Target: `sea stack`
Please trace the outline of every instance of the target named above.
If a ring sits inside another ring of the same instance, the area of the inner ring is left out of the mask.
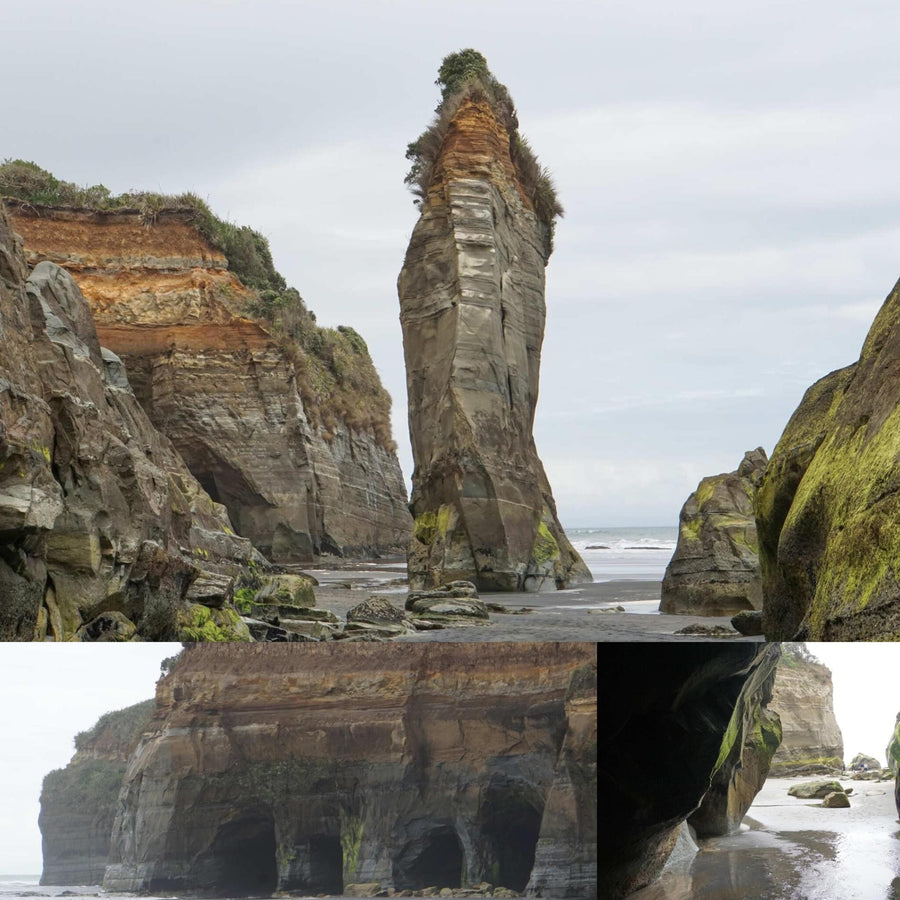
[[[762,590],[760,580],[757,537],[753,506],[754,495],[767,463],[765,451],[760,447],[747,452],[736,471],[704,478],[681,509],[677,547],[663,579],[660,609],[665,613],[708,615],[731,615],[746,610],[759,610],[762,606]]]
[[[551,181],[519,134],[515,109],[506,88],[491,75],[483,56],[472,49],[446,56],[437,78],[443,97],[434,122],[407,150],[413,166],[407,180],[417,193],[421,215],[415,227],[398,282],[408,387],[410,433],[415,466],[411,506],[415,522],[408,554],[409,584],[415,589],[462,580],[472,581],[483,591],[541,590],[591,580],[589,571],[564,534],[532,434],[538,391],[540,356],[545,323],[544,270],[552,250],[553,222],[561,212]]]

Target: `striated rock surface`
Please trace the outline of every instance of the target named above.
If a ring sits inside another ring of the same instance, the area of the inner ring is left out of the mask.
[[[489,659],[476,645],[367,645],[190,646],[156,691],[160,728],[147,736],[133,756],[123,783],[105,883],[108,890],[169,891],[201,890],[227,896],[287,891],[340,894],[345,884],[373,884],[410,890],[428,886],[455,887],[487,881],[519,892],[527,888],[534,867],[542,883],[560,886],[554,897],[594,897],[596,891],[593,794],[580,793],[595,774],[590,684],[596,657],[595,644],[494,644]]]
[[[895,805],[900,815],[900,712],[896,717],[894,729],[890,740],[886,749],[886,757],[889,769],[893,772],[894,778],[894,787]]]
[[[164,208],[149,215],[135,209],[100,211],[45,207],[7,200],[30,263],[51,259],[70,272],[91,304],[101,342],[122,359],[137,398],[158,428],[170,438],[195,476],[213,498],[227,507],[235,530],[275,561],[305,561],[318,554],[365,555],[396,551],[407,544],[411,526],[404,485],[383,405],[389,404],[362,339],[351,330],[318,329],[304,308],[302,315],[309,350],[249,317],[245,311],[256,297],[229,268],[225,255],[208,241],[195,224],[194,210]]]
[[[810,655],[802,644],[784,643],[782,656],[777,669],[773,698],[769,706],[780,715],[783,733],[782,741],[772,762],[770,773],[774,776],[806,774],[837,774],[842,770],[844,749],[841,732],[834,714],[832,677],[829,669]]]
[[[768,776],[773,757],[782,739],[782,725],[778,713],[770,708],[781,650],[778,645],[768,645],[742,690],[724,738],[709,788],[699,807],[687,820],[700,838],[737,832],[746,813]]]
[[[545,319],[544,279],[552,217],[538,215],[511,153],[520,138],[480,82],[472,82],[442,104],[443,121],[416,143],[438,142],[440,150],[431,162],[430,176],[398,283],[407,377],[410,433],[415,464],[411,505],[416,523],[407,559],[412,589],[426,588],[461,579],[475,582],[479,590],[540,590],[590,580],[590,573],[567,539],[557,517],[554,500],[532,438]]]
[[[759,572],[758,547],[753,506],[753,497],[767,463],[765,451],[760,447],[748,452],[735,472],[704,478],[682,507],[677,547],[663,579],[660,608],[662,612],[710,615],[727,615],[762,607],[762,590]]]
[[[254,556],[249,541],[234,536],[224,507],[214,503],[186,467],[169,441],[158,433],[108,355],[104,356],[88,307],[72,277],[50,261],[39,264],[30,275],[6,215],[0,209],[0,640],[126,639],[135,634],[146,640],[177,640],[192,613],[191,586],[210,569],[226,576]],[[217,610],[222,636],[240,637],[242,632],[233,609]],[[221,608],[231,594],[228,576],[216,604]]]
[[[858,362],[823,378],[806,392],[774,451],[757,496],[757,516],[764,595],[764,625],[769,640],[892,640],[900,636],[900,583],[897,573],[900,562],[900,469],[896,463],[900,448],[900,384],[894,376],[900,357],[900,283],[887,298],[866,337]]]
[[[104,715],[91,730],[75,736],[76,752],[67,767],[49,773],[44,779],[40,801],[41,810],[38,822],[42,835],[43,868],[41,885],[92,885],[102,883],[109,852],[111,831],[117,808],[117,798],[128,761],[155,708],[155,701],[149,700],[126,709]]]
[[[762,722],[752,711],[762,700],[777,648],[744,643],[724,646],[696,643],[676,645],[607,644],[599,656],[598,682],[603,685],[598,712],[603,723],[598,764],[602,815],[599,839],[599,896],[612,899],[623,897],[656,879],[676,843],[682,823],[699,807],[719,771],[732,781],[743,805],[750,797],[733,752],[739,747],[758,774],[763,772],[753,748],[771,743],[765,733],[758,742],[752,733]],[[717,783],[718,807],[727,813],[729,808],[723,782]],[[721,833],[730,827],[727,815],[710,833]]]

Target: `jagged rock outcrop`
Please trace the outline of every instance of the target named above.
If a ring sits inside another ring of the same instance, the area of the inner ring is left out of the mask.
[[[225,578],[220,593],[195,603],[191,588],[206,570],[227,574],[254,557],[249,541],[234,536],[224,507],[213,502],[185,466],[170,442],[156,431],[107,353],[105,359],[87,305],[70,275],[51,262],[40,263],[30,275],[5,213],[0,209],[0,640],[129,638],[134,634],[148,640],[177,640],[196,608],[212,606],[222,633],[238,638],[244,632],[233,609],[227,608],[231,579]]]
[[[395,551],[406,545],[411,527],[404,483],[382,406],[388,402],[362,339],[350,330],[319,330],[306,312],[303,325],[318,356],[245,314],[254,296],[228,267],[226,257],[197,229],[195,209],[159,209],[149,216],[136,208],[99,211],[47,207],[7,200],[30,263],[51,259],[70,272],[91,304],[101,342],[123,360],[136,397],[159,429],[171,439],[190,469],[211,496],[227,507],[235,530],[276,561],[307,561],[317,554],[366,555]],[[364,411],[367,405],[380,404],[378,417]]]
[[[410,433],[415,464],[411,505],[415,521],[408,557],[410,585],[417,590],[457,580],[472,580],[480,590],[536,590],[590,580],[590,573],[562,531],[549,484],[532,438],[545,319],[544,279],[552,217],[538,215],[511,150],[520,147],[511,106],[493,98],[485,81],[470,82],[442,104],[442,120],[415,145],[439,144],[398,283],[407,377]]]
[[[602,815],[599,842],[599,896],[616,900],[655,880],[676,843],[681,825],[696,809],[714,784],[716,813],[706,820],[715,826],[710,833],[729,831],[739,806],[748,805],[753,782],[743,782],[738,757],[746,755],[757,777],[764,776],[761,749],[770,747],[774,723],[758,717],[753,710],[764,710],[765,686],[777,659],[778,646],[763,647],[748,643],[723,646],[688,642],[681,645],[606,644],[598,657],[598,682],[603,685],[598,712],[602,725],[598,769]],[[733,802],[727,798],[732,787],[736,793]]]
[[[596,706],[591,710],[595,644],[494,644],[488,657],[475,645],[221,646],[191,645],[157,688],[158,729],[147,735],[132,759],[124,779],[105,884],[109,890],[226,892],[228,896],[276,890],[339,894],[347,883],[374,883],[406,889],[491,882],[522,892],[532,876],[553,887],[555,898],[596,896],[594,794],[581,793],[596,773]]]
[[[802,645],[785,643],[776,674],[774,694],[769,707],[779,713],[782,726],[782,741],[772,762],[770,773],[774,776],[809,774],[837,774],[842,770],[844,749],[841,732],[834,714],[832,677],[829,669],[809,654]]]
[[[900,555],[900,467],[895,463],[900,452],[900,383],[893,375],[900,359],[900,283],[886,299],[869,332],[857,363],[827,375],[808,390],[775,448],[757,496],[756,506],[764,598],[764,628],[769,640],[853,640],[896,639],[900,634],[900,582],[897,574]]]
[[[724,738],[710,785],[699,807],[688,819],[698,836],[703,837],[733,833],[739,830],[744,816],[767,778],[773,757],[782,739],[782,725],[779,715],[771,707],[777,667],[781,653],[778,645],[769,645],[742,690]]]
[[[891,738],[886,749],[886,757],[889,769],[894,773],[894,785],[895,805],[900,815],[900,712],[896,717],[894,729]]]
[[[102,883],[109,853],[111,831],[117,808],[117,798],[128,761],[155,708],[155,701],[149,700],[123,710],[106,714],[88,731],[75,736],[76,753],[65,768],[51,772],[44,778],[39,821],[42,837],[43,869],[41,885],[90,885]]]
[[[762,598],[753,497],[767,463],[765,451],[760,447],[746,453],[737,471],[704,478],[681,509],[678,542],[663,579],[660,609],[664,612],[709,615],[729,615],[750,609],[762,609]]]

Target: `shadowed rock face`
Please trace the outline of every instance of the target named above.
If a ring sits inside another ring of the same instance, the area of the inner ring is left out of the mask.
[[[105,714],[94,728],[76,737],[77,751],[68,766],[47,775],[43,783],[39,821],[42,837],[43,868],[41,885],[92,885],[102,883],[109,853],[111,831],[117,807],[118,794],[128,761],[155,708],[155,703],[151,700],[114,713]]]
[[[552,494],[532,437],[545,318],[544,269],[547,259],[546,234],[521,190],[509,153],[510,136],[486,100],[466,97],[452,118],[398,281],[407,376],[410,433],[415,464],[411,505],[416,523],[408,557],[410,584],[417,589],[463,579],[475,582],[480,590],[536,590],[590,580],[589,572],[568,541],[558,521]]]
[[[735,472],[704,478],[695,492],[691,494],[681,510],[678,543],[663,580],[660,609],[665,612],[710,615],[729,615],[748,609],[762,609],[762,598],[753,497],[767,462],[765,450],[759,448],[748,452]]]
[[[900,358],[900,286],[895,286],[880,310],[865,341],[858,363],[827,375],[808,390],[777,444],[757,496],[757,516],[764,595],[764,627],[769,640],[851,640],[896,639],[900,634],[900,584],[896,570],[900,554],[900,470],[896,462],[900,447],[900,383],[894,374]]]
[[[229,569],[253,556],[250,542],[233,536],[225,509],[212,501],[186,467],[169,441],[156,431],[108,353],[105,358],[87,305],[72,277],[50,261],[39,264],[29,276],[6,215],[0,209],[0,640],[129,638],[171,640],[179,637],[178,615],[187,613],[190,587],[203,568]],[[232,633],[238,620],[233,611],[221,610],[222,624]]]
[[[409,889],[438,885],[457,887],[485,880],[521,891],[552,886],[552,897],[591,897],[596,894],[596,719],[595,644],[497,644],[488,659],[476,645],[349,645],[189,646],[171,674],[157,685],[158,730],[147,736],[132,758],[124,780],[105,885],[110,890],[206,890],[228,896],[277,890],[339,893],[347,883],[372,882]]]
[[[782,740],[773,760],[770,775],[805,774],[832,774],[843,769],[843,741],[833,710],[833,688],[831,674],[826,666],[811,659],[794,645],[786,644],[777,670],[773,698],[769,706],[780,715],[783,733]]]
[[[605,644],[599,656],[598,683],[604,686],[599,698],[600,739],[598,763],[601,824],[599,839],[599,895],[606,898],[621,898],[656,879],[674,845],[681,825],[699,807],[698,817],[708,834],[720,834],[731,830],[764,778],[778,724],[764,709],[780,647],[775,646],[690,644],[653,646]],[[749,779],[741,771],[747,764]]]
[[[136,211],[100,213],[42,208],[37,216],[29,205],[10,202],[16,228],[22,233],[30,262],[50,259],[69,270],[90,302],[102,342],[122,358],[137,398],[159,430],[170,438],[205,491],[227,507],[234,528],[270,558],[281,561],[307,561],[317,554],[366,555],[400,550],[407,543],[411,526],[402,474],[388,434],[336,417],[313,422],[309,404],[302,395],[312,376],[301,379],[302,360],[260,324],[241,315],[251,293],[227,267],[226,257],[207,242],[184,212],[170,210],[159,213],[152,227],[145,227]],[[353,348],[353,366],[372,368],[364,342],[333,335]]]
[[[894,772],[895,790],[895,805],[900,815],[900,713],[898,713],[896,719],[893,733],[886,749],[886,756],[888,767]]]

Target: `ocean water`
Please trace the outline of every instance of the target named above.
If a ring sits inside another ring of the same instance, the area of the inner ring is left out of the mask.
[[[643,581],[648,580],[661,581],[676,546],[678,527],[642,527],[598,528],[565,528],[568,538],[581,555],[596,581],[601,582],[625,580]]]

